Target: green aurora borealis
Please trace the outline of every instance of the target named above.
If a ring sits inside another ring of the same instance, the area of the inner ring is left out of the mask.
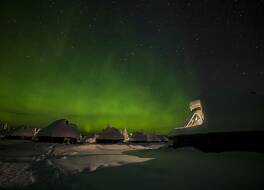
[[[188,113],[188,103],[197,92],[198,86],[194,73],[194,69],[189,63],[188,55],[177,55],[163,56],[162,50],[158,48],[156,39],[147,38],[147,32],[136,22],[131,21],[124,25],[120,22],[121,15],[110,13],[106,15],[106,10],[91,12],[85,18],[79,15],[78,7],[67,6],[47,11],[44,1],[36,3],[25,10],[18,5],[14,7],[7,3],[1,8],[1,20],[3,29],[1,36],[0,67],[1,74],[0,79],[0,120],[14,125],[25,124],[33,126],[43,127],[56,119],[65,118],[78,125],[84,131],[96,131],[102,129],[109,123],[119,128],[127,127],[131,131],[141,130],[149,132],[167,132],[173,128],[179,126],[184,120]],[[157,36],[158,41],[170,42],[170,36]]]

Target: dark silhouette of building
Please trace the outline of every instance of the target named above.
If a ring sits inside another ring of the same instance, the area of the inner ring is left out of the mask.
[[[42,129],[36,134],[36,138],[38,141],[45,142],[64,143],[71,143],[73,144],[78,143],[76,142],[80,140],[80,134],[78,130],[76,125],[69,122],[69,121],[65,119],[61,119],[56,121],[55,121],[46,127]]]

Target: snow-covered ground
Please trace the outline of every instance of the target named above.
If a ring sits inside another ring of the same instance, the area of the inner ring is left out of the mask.
[[[24,189],[96,189],[113,189],[117,190],[121,189],[131,190],[140,189],[196,189],[210,190],[213,189],[228,189],[232,190],[239,189],[263,189],[264,185],[263,175],[264,167],[264,154],[252,152],[237,152],[205,153],[193,148],[184,148],[176,149],[165,147],[158,149],[161,146],[121,145],[69,145],[37,143],[16,141],[0,141],[0,179],[1,187],[11,187],[24,186]],[[90,172],[96,169],[99,169],[95,172]],[[119,167],[109,167],[111,166],[121,166]]]
[[[153,146],[130,145],[118,144],[120,145],[115,144],[109,145],[94,144],[88,145],[66,145],[58,144],[53,152],[54,157],[49,159],[49,163],[54,167],[58,169],[65,174],[82,172],[83,170],[92,172],[100,168],[114,166],[118,166],[126,164],[133,163],[143,162],[153,159],[151,158],[141,158],[137,156],[127,155],[123,153],[126,151],[138,150],[147,149],[151,149]]]
[[[143,158],[136,156],[128,155],[123,152],[128,151],[158,148],[162,145],[147,145],[149,146],[117,144],[108,145],[93,144],[87,145],[69,145],[61,144],[41,143],[37,143],[29,141],[9,140],[0,140],[0,187],[7,187],[26,186],[35,182],[34,171],[32,171],[33,166],[38,162],[47,164],[47,167],[51,167],[61,173],[68,175],[78,173],[83,171],[87,172],[91,172],[101,168],[115,166],[120,166],[126,164],[143,162],[153,159],[151,158]]]

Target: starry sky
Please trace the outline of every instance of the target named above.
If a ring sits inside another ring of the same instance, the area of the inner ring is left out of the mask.
[[[14,125],[25,124],[38,127],[42,127],[59,118],[67,118],[78,125],[83,131],[97,131],[110,124],[119,128],[127,128],[132,131],[139,130],[156,133],[167,133],[173,128],[181,125],[189,113],[188,102],[194,99],[200,98],[204,105],[208,127],[213,130],[260,128],[264,94],[264,46],[264,1],[223,0],[219,1],[169,0],[135,0],[131,1],[117,0],[77,0],[73,1],[51,0],[2,0],[0,4],[0,88],[0,120]]]

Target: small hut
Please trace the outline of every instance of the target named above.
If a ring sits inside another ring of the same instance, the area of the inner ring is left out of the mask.
[[[109,126],[105,128],[99,135],[96,140],[96,142],[101,143],[117,143],[122,142],[124,141],[124,137],[122,133],[117,129],[113,127]]]
[[[78,130],[76,125],[69,122],[69,121],[65,119],[61,119],[56,121],[55,121],[46,127],[40,130],[36,135],[37,140],[42,142],[67,143],[75,144],[79,139],[80,141],[80,134]]]
[[[32,140],[33,139],[35,135],[38,130],[37,128],[33,128],[25,126],[20,126],[12,130],[8,136],[7,137],[7,138],[16,139]]]
[[[129,142],[136,143],[144,143],[148,142],[148,140],[147,135],[146,135],[142,132],[134,132],[133,134],[132,132],[131,138],[130,136]]]

